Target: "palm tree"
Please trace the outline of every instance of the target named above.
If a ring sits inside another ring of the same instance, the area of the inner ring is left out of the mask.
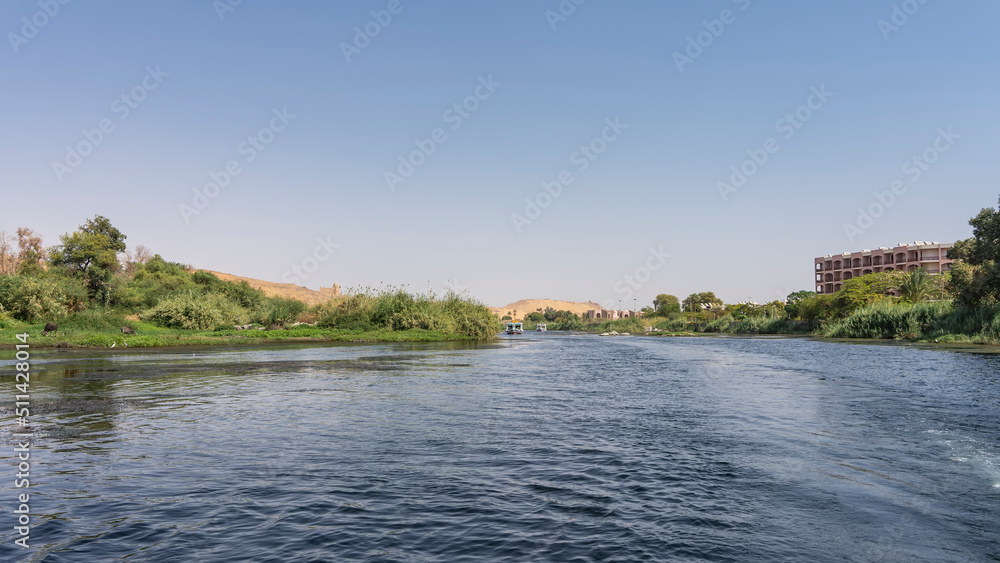
[[[898,283],[895,289],[899,292],[901,298],[906,301],[913,303],[918,303],[941,294],[941,289],[923,267],[913,270]]]

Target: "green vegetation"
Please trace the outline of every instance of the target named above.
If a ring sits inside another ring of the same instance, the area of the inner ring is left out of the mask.
[[[487,340],[495,337],[501,328],[497,318],[484,306],[450,292],[442,299],[437,299],[432,295],[412,295],[400,289],[389,289],[378,293],[363,292],[339,298],[319,307],[317,327],[368,331],[377,330],[404,331],[417,329],[446,334],[453,334],[477,340]]]
[[[723,301],[715,296],[714,292],[710,292],[697,293],[689,295],[682,303],[682,307],[685,312],[699,312],[705,309],[710,309],[714,307],[722,307]]]
[[[398,288],[373,295],[367,292],[341,296],[314,308],[294,299],[267,296],[245,282],[225,282],[212,274],[166,260],[140,246],[130,251],[125,244],[126,237],[106,218],[98,216],[60,237],[61,244],[47,250],[29,228],[18,229],[15,248],[14,239],[0,232],[0,333],[13,341],[13,334],[23,332],[39,336],[34,345],[93,346],[126,345],[134,347],[199,344],[226,344],[294,339],[370,341],[483,340],[495,338],[501,325],[484,305],[453,293],[439,299],[434,296],[412,295]],[[50,322],[59,324],[57,332],[41,338],[42,328]]]
[[[1000,211],[984,207],[977,216],[968,221],[973,228],[973,237],[956,243],[949,253],[949,258],[962,260],[951,271],[951,290],[960,305],[972,307],[994,304],[1000,301]]]
[[[503,328],[499,320],[481,304],[460,295],[414,295],[400,288],[352,292],[311,308],[293,299],[269,297],[246,283],[232,283],[152,254],[141,246],[128,251],[124,235],[99,215],[60,239],[62,244],[47,250],[29,228],[18,229],[16,239],[0,232],[0,337],[13,338],[14,333],[40,334],[47,322],[59,322],[59,330],[44,341],[55,345],[106,346],[127,341],[130,347],[199,344],[224,344],[287,340],[397,341],[402,340],[489,340]],[[590,320],[568,311],[542,309],[524,316],[525,331],[545,322],[548,329],[662,335],[710,333],[753,334],[807,334],[832,338],[857,338],[1000,344],[1000,210],[984,209],[972,219],[973,237],[956,243],[948,257],[959,259],[950,271],[932,276],[922,269],[873,273],[844,281],[836,294],[819,295],[803,290],[766,304],[747,302],[726,305],[710,291],[691,294],[682,301],[670,294],[659,294],[640,318]]]
[[[973,237],[956,243],[948,257],[958,260],[949,272],[933,276],[921,268],[907,272],[893,271],[874,273],[844,281],[840,290],[833,294],[819,295],[805,290],[792,293],[783,302],[777,301],[765,304],[745,303],[721,306],[711,292],[692,294],[683,301],[684,314],[661,314],[660,295],[642,320],[656,334],[704,332],[743,334],[809,334],[833,338],[889,339],[946,342],[1000,344],[1000,210],[984,209],[969,221],[973,228]]]
[[[659,316],[667,316],[673,313],[681,313],[681,305],[679,300],[676,296],[668,294],[659,294],[654,300],[653,305],[653,309]]]

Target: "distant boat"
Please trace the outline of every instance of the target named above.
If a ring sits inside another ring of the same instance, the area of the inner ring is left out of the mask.
[[[506,325],[506,333],[510,335],[517,334],[523,334],[523,324],[520,322],[507,322]]]
[[[538,323],[536,327],[536,331],[539,332],[546,332],[547,328],[545,323]]]

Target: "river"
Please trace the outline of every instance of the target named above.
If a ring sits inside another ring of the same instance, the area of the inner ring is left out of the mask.
[[[254,348],[147,351],[37,351],[32,355],[31,549],[14,546],[15,453],[3,456],[1,561],[364,561],[369,562],[562,561],[1000,561],[1000,356],[895,345],[853,344],[778,338],[643,338],[543,333],[509,337],[487,344],[288,345]],[[15,446],[11,390],[0,414],[4,443]]]

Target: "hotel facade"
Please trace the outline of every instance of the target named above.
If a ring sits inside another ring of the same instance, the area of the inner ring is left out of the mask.
[[[953,245],[934,242],[918,241],[910,244],[901,244],[892,248],[882,247],[872,250],[867,249],[857,252],[848,252],[814,258],[816,294],[830,294],[840,290],[844,281],[863,275],[885,271],[911,271],[921,267],[925,268],[929,274],[935,275],[949,270],[954,261],[947,258],[947,252]]]

